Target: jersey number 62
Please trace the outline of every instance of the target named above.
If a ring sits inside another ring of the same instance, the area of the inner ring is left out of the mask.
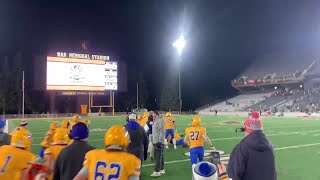
[[[117,163],[110,163],[110,165],[108,168],[107,163],[108,162],[103,161],[99,161],[96,163],[95,170],[94,179],[96,180],[112,180],[119,179],[121,171],[121,165]],[[106,179],[105,179],[105,175],[107,175]]]

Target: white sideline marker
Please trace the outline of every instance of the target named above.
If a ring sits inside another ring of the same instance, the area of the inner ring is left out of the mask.
[[[6,120],[6,124],[4,130],[5,133],[9,133],[9,124],[8,120]]]

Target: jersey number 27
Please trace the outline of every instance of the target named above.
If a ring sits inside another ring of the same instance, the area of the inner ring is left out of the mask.
[[[117,163],[111,163],[109,167],[107,167],[107,162],[103,161],[99,161],[96,163],[95,170],[94,179],[96,180],[100,179],[103,180],[109,180],[119,179],[121,170],[121,165]],[[109,173],[106,174],[107,175],[106,179],[105,178],[105,174],[104,172],[111,172]],[[112,170],[112,172],[114,172],[115,173],[111,173]]]
[[[199,138],[199,136],[200,132],[198,131],[190,131],[190,139],[193,140],[198,140]]]

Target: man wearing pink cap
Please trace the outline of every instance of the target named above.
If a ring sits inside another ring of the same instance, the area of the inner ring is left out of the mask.
[[[245,120],[242,130],[245,131],[245,136],[243,140],[234,148],[230,156],[230,159],[228,165],[228,176],[234,180],[277,180],[277,175],[275,165],[275,161],[274,150],[273,146],[269,140],[263,132],[263,127],[259,112],[252,112],[250,116]]]

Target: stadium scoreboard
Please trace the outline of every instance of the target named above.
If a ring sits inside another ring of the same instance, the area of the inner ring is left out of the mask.
[[[75,53],[57,52],[57,56],[47,56],[47,68],[46,89],[49,90],[72,91],[94,91],[117,90],[118,88],[118,67],[117,62],[109,60],[109,56],[98,55],[84,54]]]

